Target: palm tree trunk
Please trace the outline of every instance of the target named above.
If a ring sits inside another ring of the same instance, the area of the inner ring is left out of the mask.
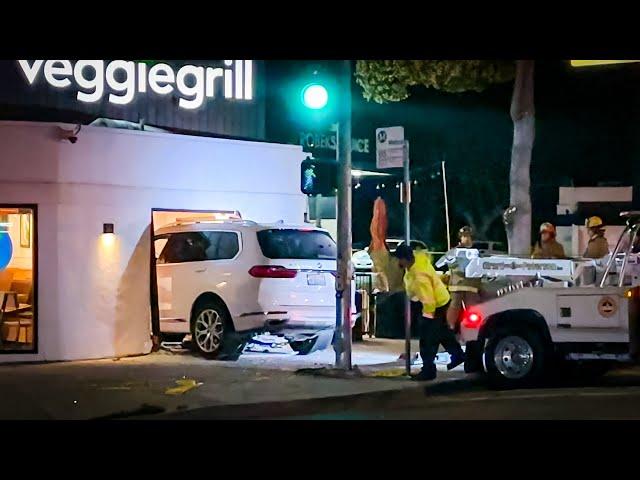
[[[530,186],[530,170],[531,158],[535,135],[534,84],[534,60],[518,60],[516,64],[516,75],[510,113],[514,124],[514,132],[511,161],[510,176],[510,207],[516,207],[512,217],[506,224],[509,253],[516,255],[529,255],[531,246],[531,209]]]

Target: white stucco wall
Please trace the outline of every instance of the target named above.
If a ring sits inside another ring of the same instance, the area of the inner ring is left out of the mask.
[[[302,147],[91,127],[83,127],[76,144],[61,139],[56,124],[21,122],[0,122],[0,203],[32,203],[38,205],[38,354],[0,355],[0,362],[15,361],[101,358],[146,353],[150,350],[149,261],[151,209],[155,208],[195,210],[240,210],[244,218],[265,222],[280,220],[299,223],[303,221],[306,202],[300,191],[299,169],[303,156]],[[103,223],[114,223],[116,236],[112,245],[106,245],[101,236]]]
[[[559,187],[559,199],[557,207],[557,215],[564,215],[575,212],[579,202],[631,202],[633,197],[633,187]]]

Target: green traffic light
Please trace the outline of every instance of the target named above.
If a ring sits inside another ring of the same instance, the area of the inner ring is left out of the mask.
[[[302,91],[302,102],[308,109],[318,110],[323,108],[327,105],[329,97],[327,89],[322,85],[315,83],[311,83],[304,87]]]

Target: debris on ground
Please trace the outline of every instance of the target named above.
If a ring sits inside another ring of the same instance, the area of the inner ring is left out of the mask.
[[[172,342],[166,341],[159,344],[162,351],[174,353],[187,353],[190,351],[185,348],[182,342]]]
[[[417,353],[416,353],[411,356],[410,365],[414,365],[422,362],[419,354]],[[398,361],[404,361],[406,357],[406,353],[402,353],[398,358]]]
[[[245,348],[244,352],[269,353],[294,353],[290,346],[288,341],[284,337],[268,334],[259,334],[254,336]]]
[[[369,377],[394,378],[401,377],[406,377],[405,369],[395,368],[397,369],[392,369],[375,371],[367,375]]]
[[[203,382],[198,382],[193,379],[182,379],[174,381],[177,386],[169,388],[165,390],[165,394],[170,395],[182,395],[188,391],[203,385]]]
[[[361,371],[357,365],[351,370],[346,370],[342,369],[325,367],[315,368],[307,368],[299,369],[294,373],[305,375],[310,375],[327,377],[334,378],[364,378],[365,376]]]

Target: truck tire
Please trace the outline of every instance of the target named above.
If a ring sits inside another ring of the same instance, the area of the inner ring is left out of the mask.
[[[499,329],[488,337],[483,354],[483,361],[489,384],[492,388],[519,388],[534,385],[543,377],[548,363],[548,350],[539,334],[531,329]]]

